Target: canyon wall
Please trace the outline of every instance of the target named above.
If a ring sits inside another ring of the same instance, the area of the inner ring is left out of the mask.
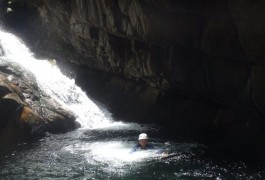
[[[181,0],[39,0],[33,0],[29,2],[20,0],[9,5],[14,11],[5,15],[7,27],[18,29],[23,32],[31,47],[40,55],[57,59],[66,73],[75,78],[77,82],[91,97],[105,105],[117,119],[147,123],[157,123],[168,126],[173,135],[193,135],[208,136],[213,133],[218,137],[226,138],[233,143],[255,145],[256,149],[263,149],[264,142],[260,144],[264,138],[265,95],[264,38],[265,26],[263,22],[265,15],[263,11],[265,3],[261,1],[255,2],[248,0],[189,1]],[[33,13],[26,17],[25,25],[18,26],[16,22],[20,14],[19,9],[25,9]]]

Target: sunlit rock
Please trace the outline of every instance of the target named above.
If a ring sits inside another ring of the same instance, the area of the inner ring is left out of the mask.
[[[17,93],[10,93],[6,95],[2,98],[7,101],[8,100],[13,101],[17,104],[24,105],[26,105],[26,103],[22,101],[22,100]]]
[[[90,95],[102,102],[109,108],[115,117],[131,121],[159,123],[172,129],[173,135],[183,131],[183,134],[204,135],[209,132],[210,136],[218,131],[223,135],[236,142],[240,140],[245,148],[244,136],[252,137],[245,142],[255,142],[264,147],[264,120],[265,114],[264,93],[264,37],[265,27],[263,22],[265,15],[264,11],[265,3],[246,0],[196,1],[192,2],[175,0],[175,1],[120,0],[114,1],[92,0],[66,1],[40,0],[26,3],[34,6],[27,7],[24,3],[23,12],[33,12],[26,19],[29,25],[17,28],[20,21],[19,12],[15,10],[7,14],[6,21],[12,29],[24,35],[27,40],[38,54],[51,58],[58,57],[58,62],[67,74],[66,63],[78,84]],[[28,92],[25,99],[36,108],[40,107],[37,101],[31,100],[40,98],[36,92],[33,99]],[[36,17],[36,23],[30,20]]]
[[[24,102],[25,98],[21,90],[18,85],[14,84],[10,84],[10,85],[15,93],[16,93]]]
[[[23,109],[20,115],[20,122],[23,123],[28,124],[41,123],[39,122],[43,121],[41,117],[37,114],[39,113],[34,112],[31,108],[25,106],[24,108],[23,106]]]
[[[1,75],[0,78],[0,96],[2,97],[9,93],[13,93],[14,92],[11,86],[10,87],[9,82],[8,80],[5,76]]]
[[[6,148],[1,148],[0,152],[7,152],[18,143],[26,141],[44,136],[45,132],[60,133],[72,130],[78,127],[78,125],[75,121],[75,117],[72,112],[63,108],[43,92],[41,92],[33,75],[25,69],[13,62],[4,61],[0,60],[0,110],[0,146]]]

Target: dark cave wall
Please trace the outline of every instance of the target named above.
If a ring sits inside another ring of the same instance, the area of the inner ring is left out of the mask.
[[[262,22],[265,15],[263,11],[264,3],[260,1],[254,3],[249,0],[186,1],[182,0],[67,0],[34,0],[29,2],[25,1],[17,1],[17,3],[28,3],[27,7],[33,10],[37,9],[42,21],[26,21],[32,22],[30,31],[25,25],[24,31],[29,31],[27,38],[31,47],[44,56],[54,57],[59,60],[62,67],[71,74],[88,94],[103,103],[109,108],[116,118],[132,121],[161,123],[168,126],[177,134],[201,134],[214,133],[217,129],[222,132],[222,136],[236,137],[235,132],[240,128],[243,143],[246,135],[260,137],[259,132],[264,128],[263,123],[265,108],[265,90],[264,53],[263,49],[265,28]],[[15,10],[7,18],[15,17],[19,12]],[[36,22],[40,24],[33,26]]]

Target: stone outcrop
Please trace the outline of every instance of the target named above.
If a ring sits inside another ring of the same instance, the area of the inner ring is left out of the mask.
[[[70,112],[62,108],[56,103],[51,101],[49,97],[39,89],[34,77],[34,76],[25,69],[11,62],[0,60],[0,136],[0,146],[1,148],[0,153],[4,153],[7,152],[18,143],[27,141],[41,137],[47,132],[56,133],[60,133],[75,129],[78,125],[75,121],[74,115]]]
[[[224,137],[243,144],[263,144],[260,137],[264,137],[265,100],[264,89],[265,85],[264,58],[264,52],[263,48],[265,27],[263,22],[265,14],[263,10],[265,6],[264,2],[253,2],[249,0],[186,1],[180,0],[47,0],[35,0],[30,2],[24,1],[17,1],[12,5],[27,3],[32,6],[22,6],[31,12],[38,13],[42,20],[43,26],[39,24],[35,28],[39,37],[28,40],[31,47],[43,55],[54,57],[61,61],[62,68],[69,72],[88,93],[106,104],[116,117],[133,121],[162,123],[172,129],[173,134],[205,135],[220,132],[219,136]],[[6,15],[7,22],[16,28],[14,18],[20,14],[15,11]]]

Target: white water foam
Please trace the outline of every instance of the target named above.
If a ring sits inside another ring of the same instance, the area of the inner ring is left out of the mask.
[[[63,149],[73,154],[81,154],[86,157],[87,161],[91,163],[94,161],[97,163],[99,162],[103,163],[107,163],[110,165],[120,167],[124,165],[124,163],[140,162],[150,158],[160,157],[160,155],[156,153],[156,150],[149,150],[133,152],[132,154],[131,150],[133,145],[132,142],[113,141],[110,141],[106,142],[96,142],[80,144],[80,143],[68,146]]]
[[[111,117],[107,111],[102,111],[95,103],[91,101],[83,91],[75,84],[75,80],[67,77],[62,74],[60,70],[57,66],[54,60],[44,60],[36,59],[33,54],[20,39],[13,34],[1,31],[0,34],[0,39],[2,47],[4,51],[4,58],[14,62],[18,63],[30,71],[34,74],[37,80],[39,85],[46,92],[54,99],[64,107],[74,112],[77,118],[77,120],[83,128],[101,128],[111,126],[113,126],[112,122]]]
[[[84,92],[75,84],[75,80],[67,77],[61,73],[54,60],[44,60],[36,59],[34,55],[24,43],[17,37],[11,33],[0,31],[0,42],[4,52],[2,58],[19,64],[33,73],[37,80],[40,87],[55,100],[64,107],[74,112],[77,118],[77,120],[81,125],[84,132],[87,128],[91,129],[118,130],[135,130],[140,131],[145,129],[138,124],[132,123],[116,122],[112,121],[110,113],[104,109],[100,109],[94,102],[90,100]],[[92,142],[94,143],[83,142],[73,145],[67,146],[64,150],[74,153],[80,153],[81,150],[86,152],[82,154],[89,160],[92,156],[94,160],[106,162],[113,162],[117,163],[138,161],[153,155],[149,152],[144,152],[132,154],[128,154],[133,145],[127,142],[119,141],[110,141],[108,142]]]

